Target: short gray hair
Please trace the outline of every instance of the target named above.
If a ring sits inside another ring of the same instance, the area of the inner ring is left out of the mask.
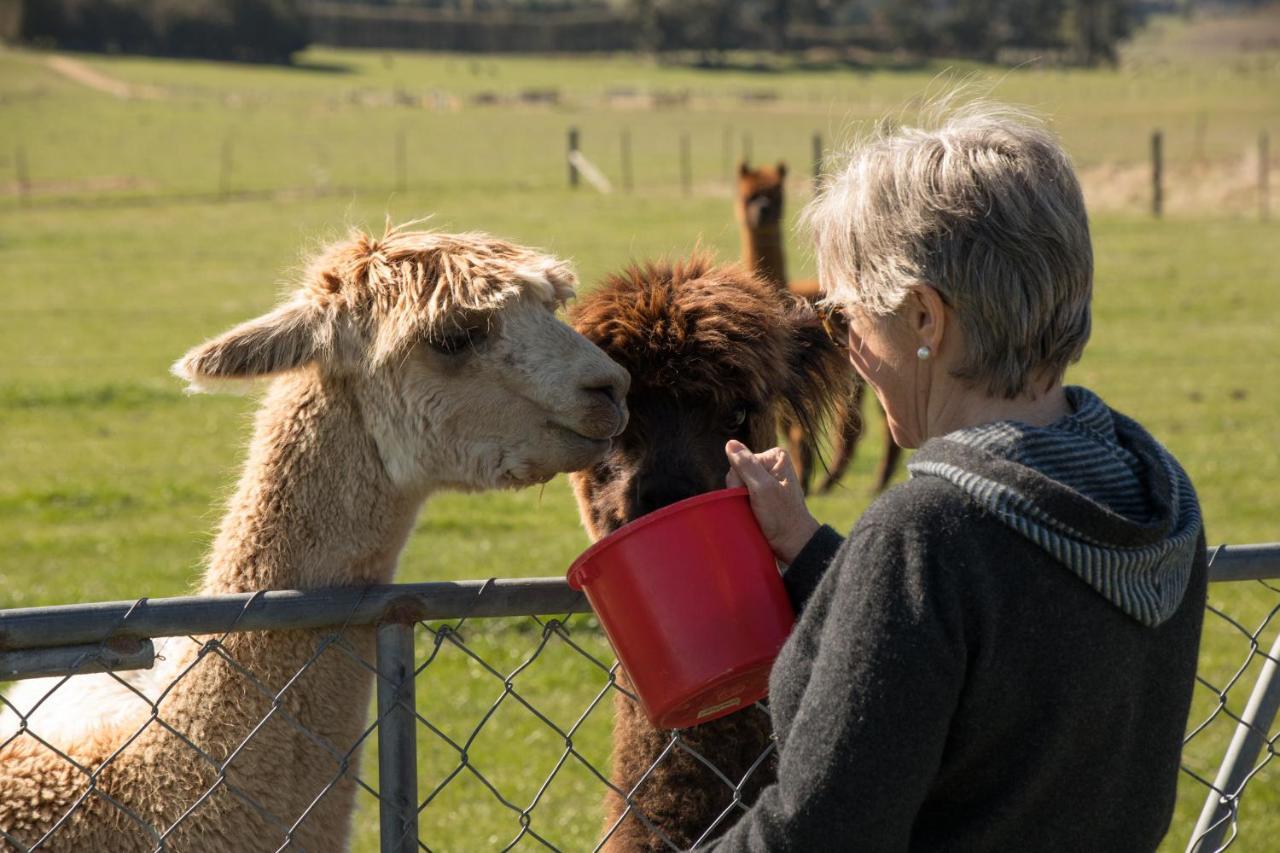
[[[955,374],[985,388],[991,394],[1011,398],[1023,393],[1032,377],[1045,372],[1058,380],[1081,354],[1091,332],[1092,250],[1082,192],[1068,157],[1055,136],[1039,120],[1017,109],[978,100],[956,107],[940,104],[920,128],[882,124],[849,152],[847,162],[831,176],[804,214],[815,238],[820,281],[828,301],[884,317],[898,310],[913,284],[932,285],[957,314],[968,349]]]

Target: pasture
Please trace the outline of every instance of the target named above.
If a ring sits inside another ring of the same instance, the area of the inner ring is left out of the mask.
[[[187,397],[166,369],[189,346],[268,307],[304,252],[355,223],[367,228],[431,214],[433,228],[489,230],[574,259],[585,287],[626,260],[707,247],[729,260],[739,253],[725,166],[741,154],[746,132],[754,159],[791,162],[791,217],[807,194],[812,133],[838,140],[851,121],[879,116],[944,85],[943,68],[856,70],[831,67],[712,71],[660,66],[636,59],[556,59],[308,51],[298,69],[79,56],[87,67],[132,89],[129,99],[100,92],[51,69],[42,53],[0,51],[0,318],[0,607],[179,595],[189,590],[242,456],[253,397]],[[1188,36],[1176,27],[1137,46],[1120,71],[961,68],[954,74],[996,84],[995,95],[1048,113],[1084,173],[1093,210],[1097,268],[1093,342],[1069,376],[1141,420],[1180,457],[1199,489],[1211,544],[1280,540],[1280,385],[1274,372],[1280,360],[1280,224],[1258,221],[1248,182],[1216,192],[1217,175],[1237,175],[1260,130],[1280,131],[1280,57],[1272,50],[1230,59],[1210,52],[1170,61],[1160,47]],[[401,562],[400,581],[559,575],[586,543],[564,477],[541,491],[435,497],[420,519]],[[516,823],[487,792],[463,782],[423,815],[423,836],[435,850],[492,849],[515,837]],[[559,753],[535,723],[503,712],[473,756],[525,800]],[[464,732],[503,688],[461,658],[445,660],[418,685],[419,702],[445,730]],[[587,849],[599,826],[601,785],[582,771],[559,778],[535,817],[562,849]],[[557,720],[582,712],[603,682],[571,654],[531,669],[524,683]],[[564,136],[570,124],[581,129],[584,152],[618,184],[621,134],[633,140],[634,191],[609,194],[565,187]],[[1254,780],[1243,802],[1241,850],[1257,850],[1280,829],[1280,773],[1271,765]],[[880,419],[871,428],[843,490],[813,502],[817,516],[846,530],[866,505]],[[1168,217],[1153,221],[1124,177],[1145,172],[1150,130],[1164,129],[1171,172]],[[1208,618],[1201,670],[1215,685],[1226,681],[1245,656],[1249,641],[1220,619]],[[1280,595],[1251,584],[1211,589],[1214,604],[1252,629],[1280,602]],[[537,637],[518,627],[477,629],[477,648],[511,668]],[[1185,784],[1167,849],[1180,849],[1204,799],[1200,786]],[[1230,730],[1221,719],[1186,758],[1210,776]],[[578,747],[605,766],[609,712],[592,713]],[[424,738],[421,791],[430,791],[451,760],[431,758]],[[687,132],[692,149],[692,191],[681,189],[677,146]],[[359,850],[375,849],[376,806],[358,815]],[[793,276],[813,273],[798,236],[789,255]],[[677,93],[669,107],[637,105],[636,93]],[[555,105],[521,103],[521,91],[556,90]],[[1199,689],[1193,718],[1208,713],[1217,697]],[[576,622],[593,652],[605,656],[604,642]],[[1234,691],[1229,706],[1238,713],[1246,695]]]

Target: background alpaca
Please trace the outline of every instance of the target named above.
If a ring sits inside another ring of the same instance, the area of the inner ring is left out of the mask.
[[[787,277],[783,243],[784,185],[788,167],[781,161],[775,167],[763,166],[753,169],[744,161],[740,163],[735,208],[742,239],[742,265],[768,282],[812,303],[822,295],[814,279],[792,280]],[[827,492],[841,480],[851,462],[863,429],[861,409],[866,384],[855,380],[850,396],[837,401],[830,438],[832,457],[831,464],[818,492]],[[793,426],[789,429],[792,454],[807,492],[818,457],[816,450],[818,433],[806,433]],[[893,477],[901,450],[893,441],[886,422],[884,432],[884,448],[875,478],[875,491],[882,491]]]
[[[755,448],[773,445],[781,415],[807,428],[820,421],[829,401],[846,393],[849,373],[842,350],[828,339],[811,308],[735,267],[714,267],[706,257],[698,256],[682,263],[635,266],[609,278],[574,308],[573,325],[631,373],[630,423],[602,462],[570,476],[585,527],[595,540],[633,519],[682,498],[723,487],[728,466],[723,447],[734,437]],[[694,843],[733,802],[733,792],[693,752],[705,757],[734,782],[741,780],[745,804],[774,777],[773,757],[756,765],[771,743],[768,713],[754,707],[682,732],[681,741],[631,797],[634,805],[662,834],[631,812],[606,845],[614,851],[668,850],[663,834],[683,849]],[[612,781],[622,791],[632,791],[668,745],[671,733],[654,729],[636,703],[621,693],[616,697]],[[607,796],[606,830],[622,817],[627,803],[611,791]],[[716,830],[720,831],[737,817],[732,813]]]
[[[206,594],[388,582],[422,501],[435,489],[511,487],[539,482],[597,461],[626,422],[627,373],[553,315],[576,283],[568,265],[554,258],[483,235],[392,231],[377,240],[360,233],[325,250],[284,305],[191,351],[174,368],[196,388],[227,380],[277,376],[259,413],[247,463],[216,540],[200,592]],[[206,654],[194,640],[168,643],[164,675],[135,678],[144,691],[177,679],[170,693],[141,698],[105,676],[74,678],[49,701],[94,717],[56,730],[68,715],[33,715],[30,729],[72,756],[86,772],[75,769],[32,736],[19,736],[0,750],[0,829],[30,845],[74,807],[71,817],[40,849],[75,851],[153,850],[166,830],[165,849],[211,851],[275,850],[290,841],[311,852],[345,849],[354,790],[347,765],[356,763],[372,676],[354,657],[372,660],[372,631],[351,629],[323,653],[325,631],[278,631],[228,635],[220,653]],[[49,685],[26,687],[10,700],[24,711]],[[131,810],[147,826],[139,825],[111,800]]]

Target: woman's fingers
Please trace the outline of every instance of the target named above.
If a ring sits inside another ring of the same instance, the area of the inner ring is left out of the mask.
[[[791,464],[789,454],[780,447],[775,447],[758,454],[756,458],[767,471],[776,479],[781,482],[794,479],[794,470]]]
[[[755,454],[741,442],[732,439],[726,445],[725,450],[731,468],[726,477],[726,485],[744,485],[749,489],[752,511],[776,555],[785,562],[792,560],[818,526],[805,505],[789,455],[779,447]]]
[[[740,442],[732,439],[726,446],[726,451],[732,471],[736,473],[744,485],[754,493],[777,482],[771,473],[762,466],[756,455]]]
[[[725,480],[726,488],[739,488],[744,486],[744,482],[735,469],[731,465],[726,475]]]

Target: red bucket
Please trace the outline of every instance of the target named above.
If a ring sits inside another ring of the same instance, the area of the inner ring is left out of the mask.
[[[592,545],[572,564],[567,577],[571,587],[585,591],[637,693],[650,721],[661,729],[679,729],[706,722],[748,706],[767,694],[770,669],[795,620],[770,548],[751,511],[746,488],[714,491],[683,500],[637,519]]]

